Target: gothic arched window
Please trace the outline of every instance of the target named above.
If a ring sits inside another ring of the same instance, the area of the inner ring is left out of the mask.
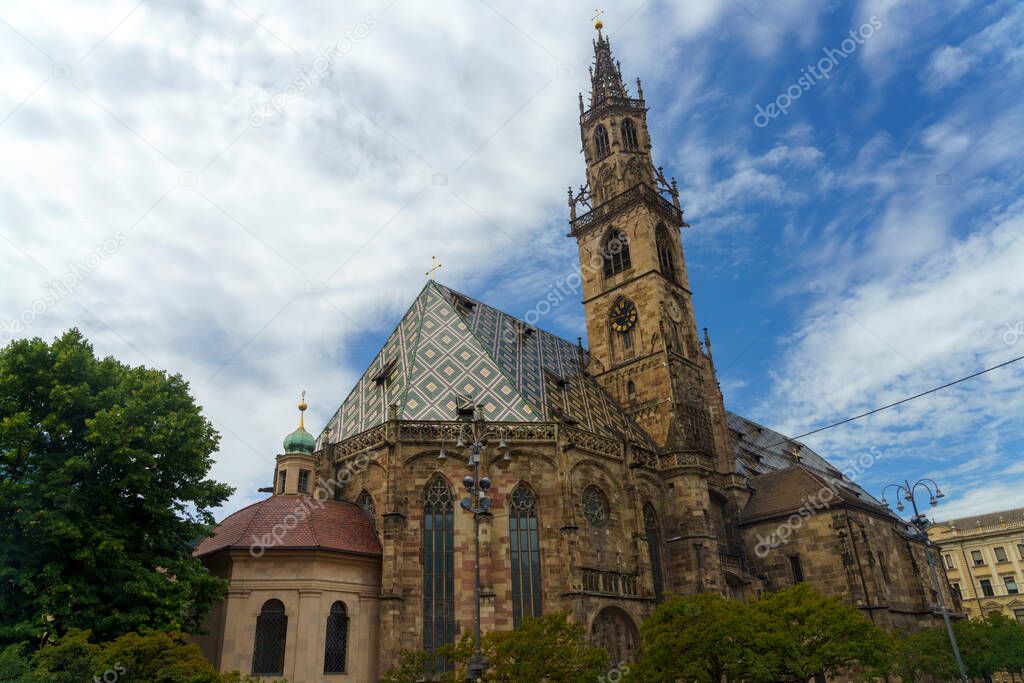
[[[639,644],[639,633],[632,618],[621,608],[612,606],[604,608],[595,618],[592,624],[590,640],[592,644],[604,648],[609,654],[612,662],[629,662],[634,661]]]
[[[594,134],[594,140],[597,156],[599,158],[607,155],[610,150],[609,138],[607,130],[604,126],[599,124],[596,128]]]
[[[349,626],[349,620],[344,602],[337,601],[331,607],[326,626],[326,631],[324,665],[324,674],[345,673]]]
[[[674,246],[670,237],[667,231],[663,225],[659,225],[656,230],[656,243],[660,269],[663,274],[669,279],[674,282],[676,281],[676,273],[673,255]]]
[[[610,277],[631,267],[630,253],[628,241],[624,233],[616,229],[610,232],[603,246],[603,269],[605,277]]]
[[[443,478],[438,477],[428,483],[424,492],[423,545],[423,647],[426,652],[435,653],[441,646],[454,642],[455,632],[454,605],[454,497],[451,489]],[[429,666],[434,671],[443,671],[450,665],[435,654]]]
[[[664,581],[661,557],[661,531],[656,512],[649,502],[644,505],[643,512],[644,525],[648,544],[649,558],[652,570],[652,578],[656,601],[661,602],[664,589]]]
[[[623,120],[621,127],[622,138],[625,149],[632,150],[638,149],[638,140],[636,127],[634,123],[629,117]]]
[[[602,526],[607,522],[609,510],[609,506],[607,498],[603,491],[595,485],[588,485],[584,490],[582,496],[582,503],[584,515],[589,522],[595,526]]]
[[[369,492],[363,489],[356,500],[356,503],[369,517],[374,524],[376,523],[376,513],[374,500]]]
[[[275,598],[265,602],[257,618],[252,667],[252,675],[284,675],[284,661],[287,627],[287,619],[283,603]]]
[[[629,401],[635,401],[637,397],[635,381],[629,380],[627,383],[627,396]]]
[[[518,628],[524,617],[541,617],[541,578],[539,552],[537,505],[533,492],[525,484],[521,484],[511,492],[509,510],[509,538],[511,562],[513,617],[514,628]]]

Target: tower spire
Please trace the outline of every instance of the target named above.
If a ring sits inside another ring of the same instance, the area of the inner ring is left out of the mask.
[[[609,98],[616,97],[624,98],[628,97],[619,66],[612,56],[610,45],[610,39],[604,36],[601,30],[603,23],[599,19],[594,24],[598,32],[597,38],[593,42],[595,53],[594,65],[591,71],[592,86],[591,93],[591,108],[595,107]]]

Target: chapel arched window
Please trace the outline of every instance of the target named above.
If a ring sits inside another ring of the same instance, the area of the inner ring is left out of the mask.
[[[511,492],[509,503],[509,538],[511,565],[513,614],[513,627],[518,628],[524,617],[541,617],[541,579],[538,518],[536,498],[528,486],[521,484]]]
[[[609,512],[609,506],[607,498],[603,491],[595,485],[588,485],[584,490],[582,496],[582,505],[585,518],[594,526],[603,526],[607,523]]]
[[[287,618],[283,603],[275,598],[265,602],[257,618],[255,634],[252,668],[252,675],[284,675],[284,659],[287,629]]]
[[[346,664],[349,627],[349,620],[344,603],[337,601],[332,606],[327,620],[326,629],[324,666],[324,674],[346,673]]]
[[[603,245],[603,271],[605,277],[610,277],[631,267],[631,261],[628,241],[624,233],[616,229],[610,232]]]

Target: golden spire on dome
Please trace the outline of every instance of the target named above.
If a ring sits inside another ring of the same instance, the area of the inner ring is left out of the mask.
[[[305,400],[306,391],[304,389],[301,393],[301,397],[298,406],[300,413],[300,423],[299,427],[304,429],[304,412],[309,408]]]

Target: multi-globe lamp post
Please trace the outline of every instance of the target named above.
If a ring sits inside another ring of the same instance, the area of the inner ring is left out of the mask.
[[[464,422],[459,427],[456,449],[470,448],[466,466],[473,471],[462,479],[468,495],[461,499],[460,506],[464,511],[473,515],[475,552],[475,651],[467,666],[466,681],[480,681],[488,665],[481,652],[481,589],[480,566],[480,515],[489,514],[492,501],[487,495],[493,486],[489,478],[480,476],[481,463],[488,438],[499,436],[498,452],[503,453],[502,462],[508,462],[512,459],[504,437],[504,430],[487,424],[484,418],[484,405],[478,404],[473,408],[459,408],[458,418]],[[448,459],[443,444],[437,459],[443,461]]]
[[[914,513],[910,521],[924,545],[926,561],[929,567],[932,584],[936,591],[940,608],[951,646],[959,670],[962,683],[967,683],[968,679],[944,597],[942,587],[939,582],[936,570],[936,553],[932,553],[933,545],[928,535],[927,530],[931,523],[926,515],[919,511],[915,497],[919,488],[928,493],[930,506],[935,507],[944,494],[934,480],[926,478],[919,480],[912,484],[907,480],[901,483],[889,484],[882,489],[882,501],[886,506],[890,505],[885,498],[885,492],[892,488],[896,489],[897,495],[896,511],[902,512],[904,508],[903,500],[910,502]]]

